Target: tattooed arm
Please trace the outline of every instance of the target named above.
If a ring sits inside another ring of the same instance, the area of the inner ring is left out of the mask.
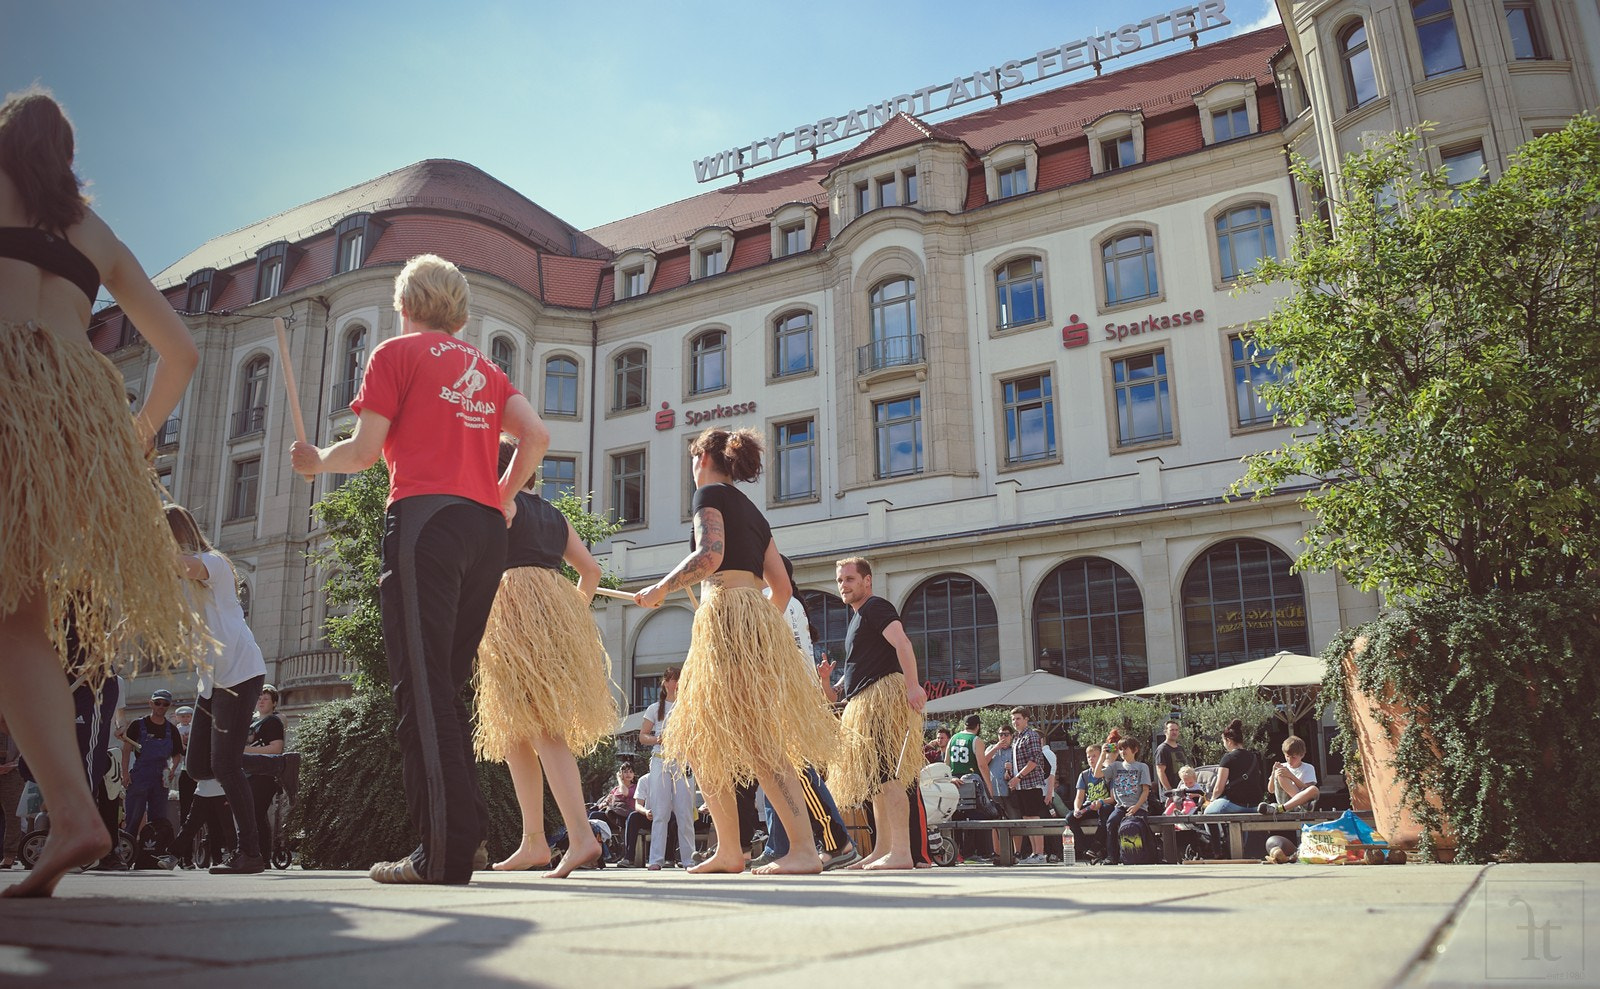
[[[699,582],[714,574],[723,561],[725,546],[725,533],[722,513],[715,508],[703,507],[696,511],[693,521],[696,549],[671,572],[654,585],[635,594],[635,603],[648,608],[656,608],[672,592]]]

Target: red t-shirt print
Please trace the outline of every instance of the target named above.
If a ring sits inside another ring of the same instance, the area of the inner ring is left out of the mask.
[[[380,343],[371,354],[359,393],[350,406],[356,414],[366,409],[391,420],[382,454],[392,477],[388,503],[423,494],[447,494],[466,498],[499,510],[498,447],[504,405],[516,392],[500,368],[477,349],[441,332],[406,333]]]

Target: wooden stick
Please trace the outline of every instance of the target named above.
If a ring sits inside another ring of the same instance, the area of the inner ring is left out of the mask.
[[[283,371],[283,377],[297,438],[302,443],[308,443],[303,414],[298,398],[298,394],[285,323],[281,317],[274,317],[274,324]],[[314,480],[313,475],[301,475],[308,483]]]
[[[690,600],[693,608],[698,609],[699,605],[698,601],[691,587],[686,584],[683,589]]]
[[[627,601],[631,603],[634,601],[634,594],[628,592],[602,587],[597,587],[595,593],[598,595]]]

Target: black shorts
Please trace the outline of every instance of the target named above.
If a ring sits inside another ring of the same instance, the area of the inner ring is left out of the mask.
[[[1020,817],[1042,817],[1044,810],[1044,800],[1042,791],[1034,788],[1019,788],[1011,791],[1017,812]]]

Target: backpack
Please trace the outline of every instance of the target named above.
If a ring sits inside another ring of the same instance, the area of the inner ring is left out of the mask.
[[[1143,814],[1129,814],[1124,817],[1118,826],[1118,838],[1121,860],[1125,865],[1141,865],[1150,864],[1153,860],[1153,849],[1149,840]]]

